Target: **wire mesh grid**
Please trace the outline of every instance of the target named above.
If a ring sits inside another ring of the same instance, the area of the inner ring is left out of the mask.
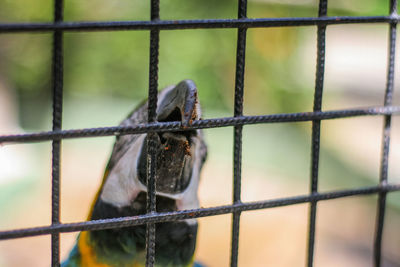
[[[390,184],[387,180],[391,122],[392,115],[400,115],[400,106],[392,106],[394,82],[396,27],[400,18],[397,14],[397,0],[390,0],[389,14],[385,16],[344,17],[327,17],[327,0],[320,0],[318,17],[300,18],[261,18],[255,19],[247,18],[247,0],[238,0],[238,19],[179,20],[160,20],[159,0],[151,0],[151,21],[71,22],[63,22],[63,0],[54,0],[54,23],[28,23],[0,24],[0,33],[30,32],[41,31],[53,33],[52,81],[53,93],[53,124],[52,131],[26,134],[6,135],[0,136],[0,143],[22,143],[38,141],[52,141],[52,223],[48,226],[0,231],[0,240],[41,235],[51,235],[52,266],[60,266],[60,233],[117,228],[147,224],[146,241],[146,266],[155,266],[155,223],[232,213],[231,257],[230,266],[238,266],[238,253],[240,218],[242,211],[273,208],[309,202],[308,254],[307,266],[313,266],[317,205],[319,201],[341,198],[350,196],[378,194],[378,203],[374,247],[374,266],[381,266],[382,236],[384,224],[386,198],[388,193],[400,190],[400,184]],[[158,75],[159,36],[161,30],[190,29],[218,28],[237,28],[237,43],[234,112],[233,117],[208,119],[193,122],[186,130],[234,126],[233,162],[234,166],[233,179],[233,203],[229,205],[170,212],[156,212],[155,175],[156,166],[155,147],[152,139],[157,132],[184,130],[180,122],[156,122]],[[132,126],[124,126],[62,130],[63,70],[63,32],[68,31],[114,31],[117,30],[150,30],[150,51],[148,104],[148,123]],[[75,138],[147,133],[148,151],[148,178],[147,214],[138,216],[107,219],[73,223],[60,223],[60,148],[63,139]],[[243,116],[243,103],[246,39],[247,28],[264,27],[285,27],[287,26],[317,26],[317,58],[313,112],[275,114]],[[350,23],[387,23],[389,27],[388,67],[384,105],[359,109],[345,109],[329,111],[322,111],[322,102],[324,77],[326,29],[328,25]],[[253,202],[241,202],[241,191],[242,130],[244,125],[266,123],[282,123],[300,121],[312,121],[312,132],[310,194]],[[320,143],[320,128],[322,120],[354,117],[357,116],[384,116],[382,152],[380,166],[380,182],[376,186],[318,193],[318,178]]]

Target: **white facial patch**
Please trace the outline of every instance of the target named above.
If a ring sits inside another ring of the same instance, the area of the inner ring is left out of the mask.
[[[132,144],[128,151],[124,154],[110,172],[106,181],[100,197],[102,201],[106,202],[117,207],[122,207],[131,205],[134,200],[140,192],[147,192],[147,188],[139,181],[137,169],[139,156],[142,148],[142,145],[145,141],[146,135],[140,135]],[[192,174],[189,184],[185,191],[178,194],[172,194],[157,192],[158,195],[177,200],[176,201],[177,209],[182,210],[195,209],[199,208],[199,204],[197,192],[198,190],[199,178],[201,165],[200,144],[199,138],[194,136],[192,145],[194,149],[194,160]],[[196,223],[196,219],[187,219],[187,223],[192,224]]]
[[[134,199],[135,199],[139,192],[146,190],[146,187],[140,183],[138,179],[137,168],[138,161],[142,145],[145,141],[146,135],[144,134],[139,136],[132,144],[128,151],[123,155],[112,169],[106,179],[103,190],[100,197],[103,201],[118,207],[129,206]]]

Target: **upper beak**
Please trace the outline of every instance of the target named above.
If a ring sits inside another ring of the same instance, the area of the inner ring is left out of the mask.
[[[190,126],[193,120],[199,119],[200,113],[199,115],[197,109],[198,101],[197,90],[196,86],[192,80],[184,80],[174,87],[167,91],[164,96],[160,97],[157,108],[157,121],[181,121],[183,127]]]

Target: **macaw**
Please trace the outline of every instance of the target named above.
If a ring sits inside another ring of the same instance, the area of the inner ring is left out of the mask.
[[[157,212],[173,211],[199,208],[198,193],[198,187],[201,170],[206,158],[207,150],[202,130],[188,130],[186,131],[159,132],[157,136],[156,197]],[[146,183],[147,153],[146,134],[117,136],[110,159],[107,165],[101,186],[95,198],[89,213],[88,220],[94,220],[146,214],[146,198],[147,190]],[[137,267],[145,265],[145,256],[146,224],[132,227],[81,232],[68,258],[62,263],[61,267],[109,267],[113,266],[124,267]],[[194,261],[194,255],[198,225],[196,218],[156,224],[155,265],[177,267],[202,266]],[[185,80],[174,86],[170,86],[159,92],[156,113],[157,122],[181,121],[183,126],[201,118],[201,110],[196,87],[193,81]],[[126,119],[122,121],[121,126],[131,126],[147,123],[147,111],[148,103],[146,102],[130,113]]]

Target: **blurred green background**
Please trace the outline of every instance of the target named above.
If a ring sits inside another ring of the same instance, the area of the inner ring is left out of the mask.
[[[112,32],[65,32],[64,37],[64,96],[63,129],[116,126],[147,94],[149,61],[149,31],[116,31]],[[312,111],[316,60],[316,26],[248,29],[247,36],[244,114],[251,115]],[[184,80],[191,79],[197,83],[204,119],[233,115],[233,107],[237,29],[198,29],[189,30],[161,31],[160,39],[159,88]],[[51,61],[52,33],[0,34],[0,134],[51,130]],[[323,110],[383,105],[386,80],[388,25],[384,24],[330,25],[327,30],[326,65]],[[244,126],[242,200],[251,201],[309,193],[311,141],[311,122]],[[383,120],[380,116],[322,121],[319,190],[324,191],[377,185],[378,181]],[[0,196],[1,230],[50,224],[50,183],[51,143],[45,142],[23,145],[0,145]],[[376,203],[377,196],[361,196],[318,203],[316,255],[316,266],[371,266]],[[306,258],[306,245],[308,205],[242,213],[239,262],[240,266],[304,266]],[[61,222],[84,221],[91,201],[96,192],[113,143],[113,137],[63,140],[62,159]],[[212,206],[231,203],[232,173],[232,127],[205,130],[209,151],[209,158],[203,173],[200,194],[201,206]],[[148,1],[65,0],[64,21],[148,20],[150,11]],[[227,266],[229,262],[230,215],[201,219],[197,257],[209,266]],[[188,19],[235,18],[237,14],[237,1],[215,1],[161,0],[161,19]],[[50,237],[44,236],[0,242],[0,266],[48,266],[50,262]],[[315,17],[318,12],[318,2],[311,0],[257,0],[248,2],[248,17]],[[52,22],[52,0],[0,0],[0,22]],[[400,266],[400,193],[390,193],[388,199],[384,239],[384,266]],[[377,0],[329,1],[328,16],[371,16],[388,14],[389,1]],[[400,182],[400,119],[394,116],[392,126],[392,143],[389,162],[389,182]],[[63,258],[68,252],[77,233],[62,234],[61,246]],[[398,75],[399,65],[397,59],[394,102],[400,104]]]

